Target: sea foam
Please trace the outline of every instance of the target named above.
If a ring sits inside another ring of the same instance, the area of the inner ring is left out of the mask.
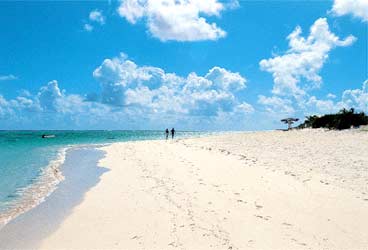
[[[42,169],[41,173],[34,183],[26,187],[18,189],[16,192],[19,198],[9,201],[6,205],[7,209],[0,214],[0,229],[13,219],[36,206],[42,202],[56,189],[58,184],[64,179],[61,169],[61,165],[64,163],[66,155],[67,150],[72,147],[65,147],[60,149],[57,154],[57,157],[49,162],[48,166]]]

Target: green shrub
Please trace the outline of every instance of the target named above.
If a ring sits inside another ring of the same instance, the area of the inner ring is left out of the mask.
[[[353,108],[349,110],[345,109],[340,110],[337,114],[329,114],[321,116],[320,117],[315,115],[311,116],[307,116],[305,122],[298,127],[303,128],[308,127],[315,128],[325,128],[342,130],[343,129],[347,129],[352,127],[357,127],[361,125],[368,125],[368,116],[366,116],[364,112],[359,113],[355,113],[355,111]]]

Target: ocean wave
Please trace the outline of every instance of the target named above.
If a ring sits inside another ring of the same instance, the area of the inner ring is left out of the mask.
[[[51,160],[47,166],[40,171],[42,171],[35,181],[35,182],[28,186],[17,190],[16,195],[18,198],[6,204],[7,209],[5,211],[1,211],[0,216],[0,229],[3,227],[13,219],[35,207],[44,201],[50,194],[56,190],[57,186],[60,182],[64,180],[64,177],[61,170],[61,166],[64,162],[66,157],[66,151],[72,147],[66,147],[59,149],[57,155],[55,159]]]

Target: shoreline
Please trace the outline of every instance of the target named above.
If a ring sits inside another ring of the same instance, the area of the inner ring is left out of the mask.
[[[83,196],[87,190],[96,184],[105,169],[97,166],[99,160],[106,154],[95,145],[89,146],[79,146],[65,147],[65,161],[59,166],[59,170],[64,177],[51,192],[38,203],[28,210],[12,219],[0,229],[0,249],[36,249],[39,242],[50,233],[56,229],[66,216],[71,212],[73,208],[83,200]],[[78,162],[78,168],[76,168],[76,162]]]
[[[2,241],[11,239],[15,242],[22,237],[27,238],[21,245],[11,245],[13,249],[35,248],[40,249],[171,249],[248,249],[365,249],[368,245],[368,234],[365,229],[368,216],[368,160],[364,155],[368,147],[368,134],[357,131],[336,131],[303,130],[290,132],[276,131],[267,131],[248,133],[229,133],[210,136],[172,140],[153,140],[111,143],[98,149],[106,152],[98,158],[95,154],[85,155],[87,160],[96,157],[89,166],[96,175],[88,187],[78,191],[79,198],[65,207],[60,201],[69,195],[62,192],[68,184],[71,188],[78,183],[70,180],[76,172],[66,173],[65,183],[43,203],[16,219],[5,236],[0,230],[0,249],[10,249]],[[46,226],[43,232],[27,229],[37,218],[39,225]],[[87,168],[79,169],[79,176],[85,178]],[[71,159],[70,164],[75,165],[76,161]]]
[[[64,180],[64,177],[61,171],[61,166],[64,164],[67,152],[71,147],[67,146],[68,147],[63,147],[58,150],[56,158],[51,160],[47,166],[42,169],[42,173],[37,177],[36,181],[28,186],[21,189],[17,191],[18,198],[12,201],[9,208],[8,208],[0,214],[0,231],[5,226],[11,221],[22,214],[36,207],[40,204],[50,195],[56,190],[57,186],[60,182]]]
[[[158,138],[153,139],[151,138],[141,138],[139,139],[131,139],[127,141],[106,142],[94,143],[85,143],[65,145],[59,148],[55,159],[51,159],[46,167],[42,168],[42,173],[38,176],[35,182],[23,188],[18,190],[16,195],[19,196],[17,199],[13,200],[8,208],[0,213],[0,230],[13,220],[19,216],[38,206],[39,205],[58,188],[59,183],[65,179],[61,170],[66,158],[67,151],[88,148],[100,148],[115,143],[119,143],[132,141],[148,141],[163,140]],[[223,133],[225,132],[210,132],[208,133],[189,136],[185,134],[180,138],[199,138],[205,136],[209,136]],[[188,132],[192,133],[192,131],[179,131],[179,133]]]

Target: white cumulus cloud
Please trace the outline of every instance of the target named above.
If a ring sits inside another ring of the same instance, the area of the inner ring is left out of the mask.
[[[41,86],[35,94],[23,89],[17,97],[8,100],[0,94],[0,114],[1,128],[9,128],[16,129],[15,125],[20,128],[41,129],[39,128],[60,129],[92,128],[97,129],[134,129],[161,128],[168,125],[182,128],[193,129],[223,128],[221,129],[242,128],[249,125],[250,116],[254,114],[254,107],[244,100],[242,92],[246,87],[247,80],[238,73],[216,66],[208,70],[208,72],[202,75],[192,72],[185,76],[180,76],[174,73],[167,73],[161,68],[150,66],[140,66],[122,54],[118,57],[104,60],[99,67],[94,70],[93,75],[101,87],[101,91],[85,95],[68,93],[60,87],[57,81],[53,80]]]
[[[359,18],[366,22],[368,22],[368,1],[366,0],[334,0],[334,3],[332,8],[332,12],[337,15],[339,16],[346,15],[350,14],[357,18]]]
[[[258,96],[258,103],[262,106],[258,107],[265,110],[269,115],[277,115],[277,118],[280,118],[280,115],[294,115],[297,117],[301,118],[308,115],[320,115],[339,112],[342,108],[349,109],[353,108],[359,112],[364,112],[368,114],[368,79],[363,83],[362,88],[345,90],[338,96],[330,93],[324,98],[319,98],[315,96],[306,95],[300,100],[283,96],[277,96],[275,95],[268,97],[262,95]]]
[[[91,21],[99,23],[101,25],[105,24],[105,17],[103,16],[102,11],[96,10],[94,10],[90,12],[89,17],[89,18]]]
[[[88,24],[84,24],[84,26],[83,26],[86,31],[91,32],[93,30],[93,26],[92,25],[87,23]]]
[[[368,80],[366,80],[363,84],[361,89],[358,89],[346,90],[343,92],[342,99],[341,101],[342,105],[348,108],[354,108],[361,111],[368,113]]]
[[[119,15],[132,24],[136,24],[140,20],[144,20],[150,33],[155,37],[163,41],[173,40],[182,41],[216,40],[225,36],[227,33],[213,22],[211,23],[205,18],[213,16],[218,18],[221,12],[227,9],[235,8],[239,2],[231,0],[231,4],[224,4],[216,0],[122,0],[118,10]]]
[[[258,103],[262,105],[265,109],[268,112],[272,114],[287,115],[293,115],[295,112],[291,100],[285,98],[281,98],[276,96],[268,97],[259,94],[258,99]]]
[[[97,9],[90,12],[88,18],[88,22],[84,24],[83,29],[89,32],[93,31],[95,27],[94,24],[104,25],[106,19],[101,10],[99,10]]]
[[[305,95],[307,90],[313,88],[318,88],[323,81],[319,73],[327,59],[331,50],[336,47],[342,47],[349,46],[357,39],[351,35],[342,40],[336,35],[330,31],[326,18],[318,18],[310,28],[310,33],[308,37],[301,37],[302,29],[298,26],[287,38],[289,41],[289,48],[284,55],[276,56],[269,59],[264,59],[260,61],[260,66],[262,70],[272,73],[274,82],[272,93],[279,95],[291,95],[296,97]],[[305,82],[308,84],[303,84]]]
[[[19,128],[42,129],[48,128],[53,129],[68,128],[66,129],[85,128],[89,128],[97,124],[107,120],[110,122],[116,120],[116,114],[112,113],[110,106],[95,102],[87,102],[83,96],[76,94],[67,94],[59,88],[57,81],[53,80],[41,87],[37,93],[33,94],[25,91],[14,99],[7,100],[0,94],[0,119],[2,127],[14,129],[19,125]],[[120,114],[120,118],[125,116]]]
[[[315,96],[311,96],[306,103],[306,114],[320,114],[333,113],[337,112],[343,108],[348,109],[354,108],[356,111],[368,113],[368,79],[363,84],[361,89],[348,89],[342,92],[340,100],[333,100],[338,98],[334,95],[333,99],[329,98],[324,100],[323,99],[319,99]]]
[[[250,113],[252,109],[251,105],[241,101],[237,96],[238,92],[246,87],[246,79],[239,74],[227,70],[220,67],[214,67],[207,72],[204,76],[199,76],[193,72],[186,77],[182,77],[172,73],[166,73],[163,69],[150,66],[138,66],[132,61],[123,56],[105,60],[94,72],[93,75],[101,84],[102,89],[101,96],[101,102],[115,106],[128,107],[133,107],[141,109],[148,113],[164,113],[193,115],[214,116],[221,112],[233,112],[236,108]]]
[[[39,102],[41,108],[46,111],[56,111],[58,108],[58,102],[62,97],[62,93],[60,89],[56,80],[52,80],[54,81],[51,81],[46,85],[42,87],[41,88],[37,96],[37,98]]]
[[[325,100],[318,99],[317,97],[313,96],[312,95],[306,103],[307,108],[306,113],[307,114],[319,115],[333,113],[337,112],[342,108],[341,106],[336,104],[333,100],[329,99]]]
[[[19,79],[15,76],[11,74],[9,75],[0,75],[0,81],[7,81],[15,80]]]

